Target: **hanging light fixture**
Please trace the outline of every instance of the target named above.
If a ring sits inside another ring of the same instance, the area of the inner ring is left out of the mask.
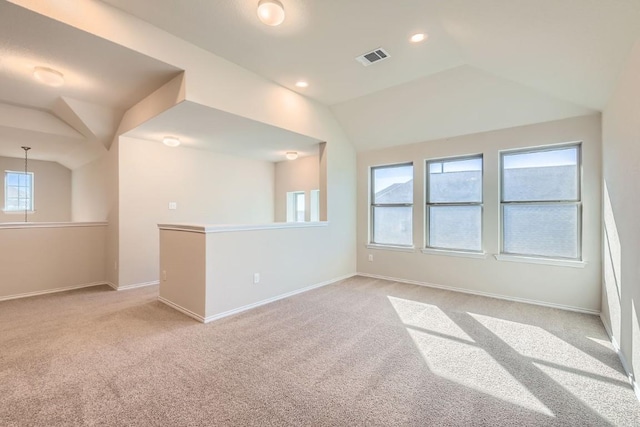
[[[24,172],[25,178],[25,183],[28,182],[28,151],[32,148],[25,146],[20,147],[24,150],[25,154]],[[31,196],[29,196],[29,198],[25,204],[24,213],[24,222],[26,223],[28,219],[28,212],[29,206],[31,202]]]
[[[265,24],[271,26],[278,26],[284,21],[285,17],[285,13],[284,8],[282,4],[279,0],[260,0],[258,3],[257,13],[260,20]]]

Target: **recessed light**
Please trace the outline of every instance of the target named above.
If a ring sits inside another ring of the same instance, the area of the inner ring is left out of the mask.
[[[164,137],[163,139],[163,143],[167,146],[172,147],[176,147],[180,145],[181,143],[179,139],[180,138],[172,137]]]
[[[297,81],[295,84],[296,87],[301,88],[307,88],[309,86],[308,82],[304,81],[300,80],[302,81]]]
[[[257,13],[260,20],[265,24],[271,26],[278,26],[284,21],[285,17],[285,13],[284,8],[282,4],[279,0],[260,0],[258,4]]]
[[[298,153],[294,151],[291,151],[286,153],[286,158],[289,160],[296,160],[298,157]]]
[[[35,79],[46,85],[54,87],[61,87],[64,83],[64,77],[62,73],[49,67],[37,66],[34,68],[33,75]]]
[[[427,35],[423,33],[416,33],[410,37],[410,41],[413,43],[418,43],[423,41],[427,39]]]

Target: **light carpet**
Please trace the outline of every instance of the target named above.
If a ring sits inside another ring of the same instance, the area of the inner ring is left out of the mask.
[[[322,426],[370,425],[445,426],[557,426],[640,426],[640,407],[598,317],[535,306],[368,278],[355,277],[204,325],[158,302],[156,286],[119,292],[103,286],[0,303],[0,426],[106,425],[177,426],[233,425]]]

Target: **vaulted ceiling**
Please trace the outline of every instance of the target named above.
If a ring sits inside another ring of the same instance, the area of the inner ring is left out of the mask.
[[[103,0],[110,4],[284,86],[330,106],[358,149],[371,149],[595,113],[604,107],[612,91],[618,75],[640,33],[640,0],[353,0],[345,1],[281,0],[288,16],[280,27],[268,27],[259,22],[256,15],[257,0],[136,0]],[[354,57],[380,46],[392,55],[387,60],[365,67],[355,61]],[[417,32],[427,32],[429,40],[416,44],[408,43],[409,36]],[[298,79],[308,80],[310,86],[303,90],[294,86]]]
[[[101,0],[106,3],[329,107],[358,150],[367,150],[597,113],[604,108],[634,43],[640,38],[640,0],[347,0],[282,0],[288,17],[280,27],[262,25],[256,15],[257,0]],[[0,156],[21,157],[20,144],[33,146],[32,157],[58,161],[73,169],[106,152],[125,110],[183,71],[177,68],[7,2],[0,0]],[[221,145],[226,134],[245,140],[260,131],[268,135],[270,152],[251,152],[251,143],[236,144],[237,154],[273,158],[274,150],[283,150],[283,140],[303,152],[312,140],[262,127],[185,103],[128,132],[133,137],[158,139],[163,132],[179,133],[191,147],[233,152],[234,147]],[[49,88],[34,81],[31,75],[34,65],[50,66],[63,72],[67,83],[61,88]],[[364,68],[355,57],[382,46],[391,57]],[[428,40],[413,45],[408,38],[416,32],[428,33]],[[300,79],[310,82],[304,90],[294,85]],[[206,123],[217,123],[218,140]],[[243,126],[250,131],[240,135],[237,130]]]

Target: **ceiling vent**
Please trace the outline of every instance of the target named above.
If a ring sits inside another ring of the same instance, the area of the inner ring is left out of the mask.
[[[355,58],[358,62],[365,66],[368,66],[374,63],[380,62],[390,57],[389,53],[382,48],[378,48],[370,52],[364,54]]]

